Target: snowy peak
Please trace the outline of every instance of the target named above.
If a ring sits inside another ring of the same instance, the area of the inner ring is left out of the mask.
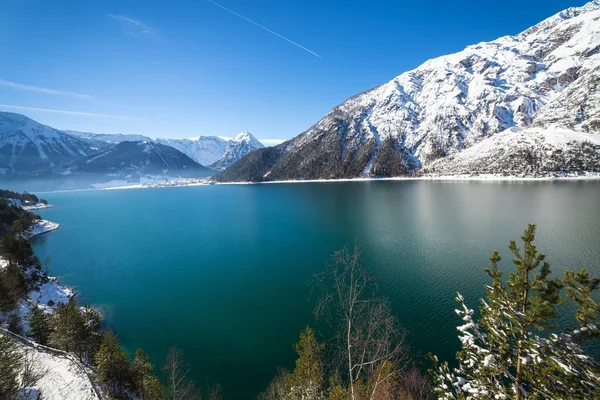
[[[216,162],[222,157],[226,150],[228,145],[228,141],[215,136],[200,136],[200,137],[189,139],[156,139],[156,142],[173,147],[182,152],[198,163],[204,166],[208,166]]]
[[[588,13],[588,12],[600,10],[600,1],[596,0],[593,0],[580,7],[571,7],[559,12],[528,29],[524,31],[521,35],[525,35],[550,29],[563,21],[577,17],[582,14]]]
[[[255,138],[252,134],[247,131],[243,131],[230,140],[224,153],[220,159],[211,165],[211,168],[222,170],[233,164],[248,154],[256,150],[264,147],[264,145]]]
[[[233,138],[231,142],[236,143],[245,143],[249,145],[251,145],[257,148],[265,147],[248,131],[243,131],[235,136],[235,138]]]
[[[598,134],[600,130],[600,1],[596,0],[578,8],[567,9],[514,36],[505,36],[493,41],[469,46],[460,52],[428,60],[416,69],[403,73],[384,85],[352,97],[332,110],[311,128],[290,141],[271,150],[262,150],[260,155],[244,159],[235,168],[224,173],[220,180],[248,180],[309,179],[321,179],[408,175],[417,173],[436,160],[458,153],[511,128],[522,130],[532,127],[575,130]],[[498,140],[497,145],[508,143]]]

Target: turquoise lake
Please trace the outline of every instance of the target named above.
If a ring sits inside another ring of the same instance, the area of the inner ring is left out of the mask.
[[[51,275],[61,276],[61,283],[77,288],[79,299],[100,309],[107,324],[115,330],[130,356],[138,346],[149,352],[155,364],[161,364],[170,345],[181,347],[197,381],[222,384],[224,399],[252,399],[264,388],[280,367],[292,368],[296,357],[292,347],[304,325],[314,325],[309,283],[312,275],[322,270],[330,254],[342,246],[357,243],[362,247],[366,265],[379,280],[382,292],[391,300],[394,312],[408,333],[407,340],[417,358],[429,352],[450,360],[458,347],[454,294],[459,290],[473,307],[477,307],[487,279],[483,271],[494,248],[501,251],[503,269],[511,268],[508,241],[519,238],[529,221],[538,224],[537,247],[546,254],[556,277],[566,268],[577,269],[583,267],[600,276],[600,181],[544,182],[476,182],[376,181],[354,182],[251,185],[215,185],[199,187],[51,193],[43,194],[55,207],[41,212],[42,217],[61,224],[60,230],[33,239],[38,258],[52,257]]]

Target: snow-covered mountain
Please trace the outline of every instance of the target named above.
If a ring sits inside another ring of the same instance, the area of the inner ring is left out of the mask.
[[[146,137],[131,135],[109,135],[85,134],[81,137],[43,125],[29,118],[19,114],[0,112],[0,173],[13,183],[25,180],[31,184],[35,181],[39,188],[83,188],[110,181],[118,181],[122,184],[147,180],[162,180],[172,178],[198,178],[212,175],[214,171],[199,164],[177,149],[150,140],[130,141],[125,139],[141,139]]]
[[[82,139],[87,140],[93,143],[103,142],[106,143],[120,143],[126,141],[151,141],[152,139],[148,137],[143,135],[129,134],[103,134],[65,130],[64,132],[72,136]]]
[[[53,169],[53,175],[68,177],[85,175],[90,176],[101,176],[112,179],[125,179],[138,182],[139,178],[156,176],[176,178],[202,177],[211,175],[213,171],[200,165],[181,152],[171,147],[150,141],[123,141],[104,148],[98,152],[86,157],[81,157],[69,163],[63,164]]]
[[[249,152],[255,149],[265,147],[260,143],[253,136],[246,132],[241,133],[235,138],[229,141],[223,139],[215,136],[201,136],[197,138],[189,139],[174,139],[164,138],[152,139],[146,136],[141,135],[123,134],[102,134],[88,133],[73,131],[64,131],[68,134],[86,141],[91,146],[97,148],[101,148],[109,144],[119,143],[125,141],[151,141],[175,148],[203,166],[208,166],[217,165],[212,168],[218,168],[222,169],[238,160]]]
[[[228,142],[225,151],[217,161],[210,165],[212,169],[223,170],[239,160],[248,154],[258,149],[264,148],[264,145],[256,139],[253,135],[246,131],[244,131]]]
[[[513,152],[511,175],[529,172],[526,155],[540,148],[548,148],[547,158],[556,159],[551,168],[563,168],[555,152],[559,151],[568,158],[577,158],[588,137],[572,133],[559,149],[554,147],[555,132],[578,131],[600,134],[600,0],[596,0],[578,8],[569,8],[514,36],[507,36],[470,46],[460,52],[432,59],[383,85],[353,97],[332,110],[320,121],[304,133],[276,147],[262,149],[249,155],[227,169],[218,179],[225,181],[350,178],[355,177],[392,176],[426,173],[436,164],[450,174],[468,164],[457,162],[468,155],[480,157],[476,150],[478,144],[486,143],[492,162],[499,153]],[[515,137],[522,137],[520,152],[514,152]],[[590,171],[596,167],[585,163],[578,166],[579,171]],[[575,168],[575,164],[567,163],[569,168]]]
[[[13,176],[27,174],[53,167],[67,161],[91,154],[95,151],[87,142],[70,136],[64,132],[39,123],[20,114],[5,112],[0,112],[0,175]]]
[[[173,147],[185,154],[201,165],[208,166],[214,163],[220,159],[226,151],[228,147],[228,141],[215,136],[200,136],[199,138],[191,139],[156,139],[156,142]]]

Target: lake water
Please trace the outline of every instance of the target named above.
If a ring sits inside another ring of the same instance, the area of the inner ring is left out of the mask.
[[[432,352],[444,359],[452,358],[459,345],[456,335],[455,292],[460,291],[474,308],[484,292],[485,275],[483,270],[493,249],[500,249],[507,269],[511,261],[507,246],[510,239],[518,239],[529,221],[538,224],[538,248],[547,255],[556,276],[566,268],[584,267],[600,276],[600,181],[550,182],[466,182],[376,181],[366,182],[212,186],[176,188],[56,193],[43,194],[55,207],[41,212],[43,217],[62,224],[59,230],[33,240],[39,258],[52,257],[52,274],[61,276],[64,284],[76,287],[82,300],[100,309],[130,355],[140,346],[150,353],[154,363],[161,364],[169,345],[182,348],[196,379],[222,383],[225,399],[253,399],[275,374],[277,366],[292,368],[295,358],[292,345],[305,325],[313,323],[308,284],[313,273],[321,271],[330,253],[355,241],[363,248],[366,265],[379,280],[384,294],[390,298],[395,314],[408,332],[408,340],[416,353]]]

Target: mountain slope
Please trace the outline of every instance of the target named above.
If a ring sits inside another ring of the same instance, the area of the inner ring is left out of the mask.
[[[256,139],[253,135],[246,131],[240,133],[234,138],[227,143],[227,147],[223,155],[215,162],[210,167],[218,170],[222,170],[233,164],[248,154],[249,154],[258,149],[264,148],[264,145]]]
[[[150,141],[136,142],[124,141],[110,146],[90,156],[79,158],[69,163],[61,165],[53,170],[54,175],[68,176],[85,175],[105,176],[111,179],[118,178],[125,178],[129,180],[137,180],[141,177],[156,176],[177,178],[182,177],[202,177],[211,175],[212,171],[196,163],[187,156],[174,148]]]
[[[453,176],[464,177],[486,175],[524,177],[547,177],[579,175],[584,172],[593,173],[600,173],[600,135],[564,130],[548,130],[537,128],[531,128],[523,131],[512,129],[497,134],[463,151],[438,160],[427,166],[424,172],[429,176]]]
[[[229,143],[225,140],[215,136],[201,136],[196,139],[156,139],[156,142],[173,147],[185,154],[201,165],[208,166],[218,161],[226,151]]]
[[[433,59],[379,87],[353,97],[332,110],[320,121],[304,133],[274,148],[257,150],[262,154],[251,154],[232,166],[217,178],[222,181],[321,179],[407,175],[427,171],[426,167],[439,159],[459,153],[510,128],[524,130],[532,126],[548,129],[561,128],[600,134],[600,92],[596,90],[600,63],[600,0],[595,0],[582,7],[568,9],[551,17],[515,36],[505,36],[494,41],[470,46],[461,52]],[[495,145],[509,145],[498,141]]]
[[[23,115],[5,112],[0,112],[0,175],[13,176],[24,175],[56,166],[62,163],[70,161],[78,157],[85,156],[93,153],[95,149],[86,142],[68,135],[64,132],[41,124]]]

